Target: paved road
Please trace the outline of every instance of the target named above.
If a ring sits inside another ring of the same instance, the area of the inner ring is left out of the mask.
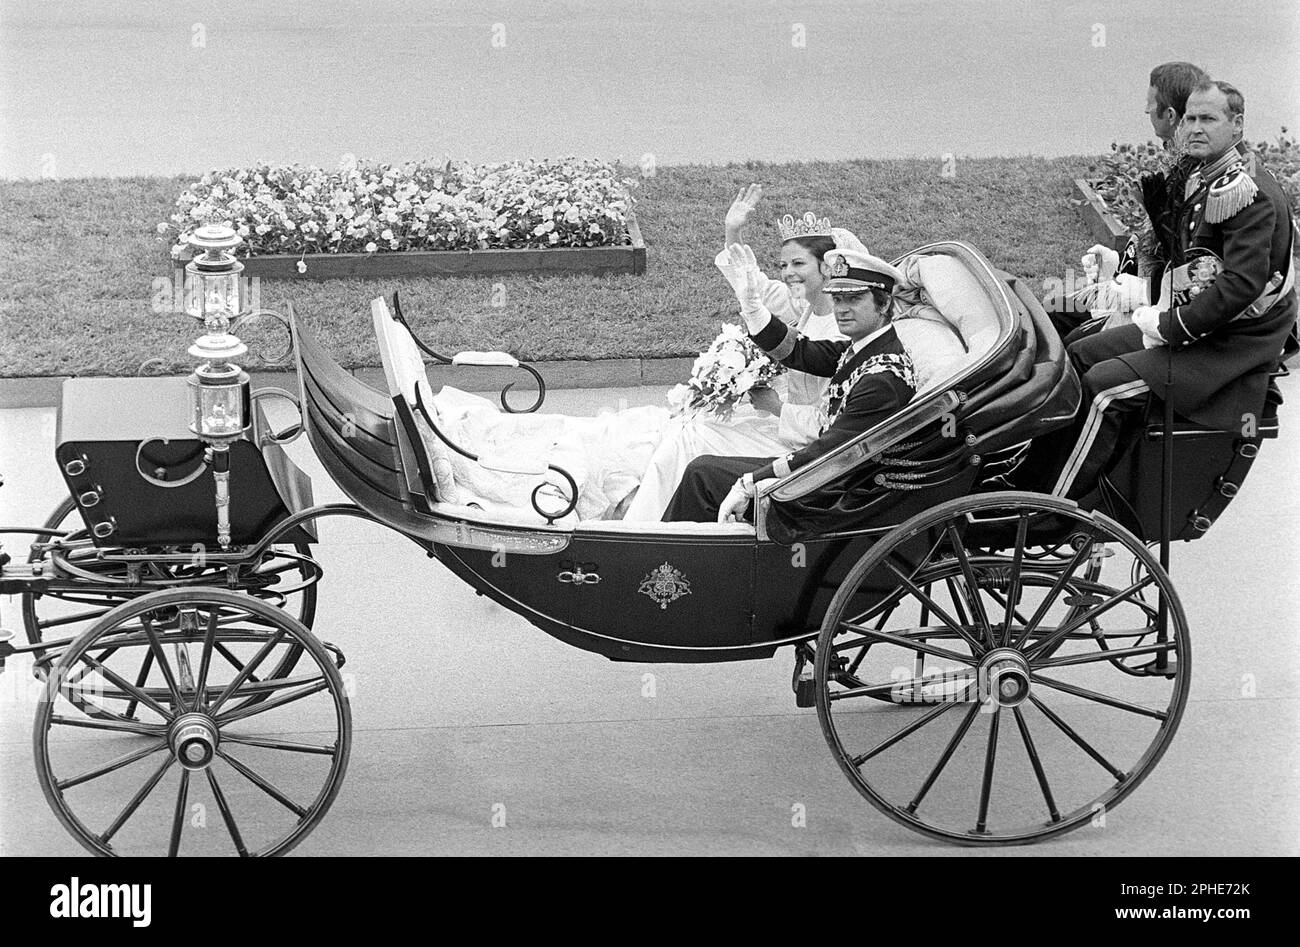
[[[1195,659],[1190,702],[1174,745],[1150,778],[1099,828],[1086,828],[1040,847],[978,852],[930,844],[877,814],[848,786],[827,751],[814,713],[793,707],[786,653],[771,661],[709,666],[619,665],[562,645],[481,598],[405,540],[367,524],[330,520],[319,552],[327,570],[316,629],[346,651],[355,681],[353,758],[342,793],[324,822],[297,851],[302,854],[1003,854],[1209,855],[1300,854],[1300,499],[1293,487],[1300,451],[1293,409],[1287,408],[1282,442],[1267,444],[1241,496],[1206,540],[1176,549],[1174,577],[1192,622]],[[12,664],[0,684],[0,855],[80,853],[46,807],[32,768],[30,728],[35,692],[25,668]],[[8,480],[0,495],[0,522],[37,524],[60,497],[52,455],[55,417],[51,409],[0,410],[0,466]],[[549,406],[580,414],[659,400],[664,388],[552,392]],[[319,501],[337,497],[304,444],[297,443],[294,456],[313,474]],[[641,696],[646,673],[656,674],[656,698]],[[795,804],[807,811],[806,828],[791,825]],[[506,826],[490,825],[496,805],[505,806]],[[1285,385],[1291,403],[1300,398],[1294,378]],[[14,601],[3,602],[7,623],[15,622]]]
[[[267,160],[335,165],[344,151],[386,161],[451,154],[474,162],[567,153],[633,160],[652,152],[660,164],[867,157],[1102,153],[1113,140],[1145,141],[1151,132],[1143,114],[1148,69],[1157,62],[1185,58],[1237,83],[1247,95],[1249,135],[1273,138],[1282,124],[1300,128],[1300,7],[1291,0],[1088,0],[767,0],[570,0],[479,2],[440,0],[282,0],[273,5],[157,0],[0,0],[0,177],[172,174]]]

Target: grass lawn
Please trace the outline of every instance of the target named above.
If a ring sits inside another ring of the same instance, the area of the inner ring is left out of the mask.
[[[649,257],[644,276],[487,277],[261,282],[261,305],[280,309],[287,301],[318,330],[325,343],[347,367],[378,364],[367,301],[398,288],[417,332],[440,351],[504,349],[531,361],[695,355],[717,334],[719,321],[737,318],[737,305],[712,262],[722,242],[722,216],[741,184],[762,181],[766,196],[748,236],[765,267],[774,273],[778,247],[775,216],[814,210],[853,230],[875,252],[888,259],[935,239],[962,239],[981,249],[995,265],[1042,285],[1093,243],[1070,203],[1070,179],[1087,171],[1088,158],[959,159],[954,177],[943,178],[939,160],[917,160],[662,167],[640,186],[636,210]],[[63,375],[131,375],[152,358],[170,372],[191,367],[186,350],[196,333],[194,323],[177,313],[155,311],[157,278],[171,277],[168,247],[155,232],[189,177],[0,182],[0,376]]]

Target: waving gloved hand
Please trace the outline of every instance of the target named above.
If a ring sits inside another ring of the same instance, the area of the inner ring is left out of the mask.
[[[762,195],[762,184],[752,184],[745,188],[742,188],[728,210],[725,219],[725,226],[728,234],[737,233],[748,221],[749,217]]]
[[[740,244],[733,244],[727,247],[731,266],[736,270],[738,277],[733,286],[747,329],[752,333],[760,331],[771,317],[761,300],[763,280],[754,253],[748,245]]]

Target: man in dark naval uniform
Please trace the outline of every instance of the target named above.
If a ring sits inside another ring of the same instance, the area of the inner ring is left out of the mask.
[[[774,359],[795,370],[831,378],[822,401],[823,421],[820,435],[809,445],[781,458],[701,456],[690,463],[662,518],[666,521],[728,522],[740,519],[752,503],[758,481],[784,477],[895,414],[911,400],[916,388],[913,367],[891,324],[894,286],[903,276],[895,267],[869,254],[846,249],[827,251],[824,260],[830,276],[822,291],[834,295],[837,324],[849,341],[815,341],[804,337],[768,312],[761,302],[755,257],[747,245],[729,247],[733,264],[749,276],[736,290],[750,338]]]
[[[1114,310],[1127,312],[1157,300],[1163,271],[1170,258],[1186,180],[1199,161],[1184,151],[1179,130],[1189,94],[1197,84],[1210,78],[1204,70],[1189,62],[1164,62],[1150,71],[1146,110],[1153,132],[1161,141],[1167,168],[1140,177],[1141,202],[1149,220],[1139,232],[1132,234],[1120,253],[1099,243],[1088,250],[1095,263],[1096,273],[1084,272],[1100,286],[1092,301],[1092,312],[1052,312],[1065,300],[1045,299],[1051,321],[1067,342],[1102,329]]]
[[[1071,343],[1067,350],[1083,381],[1084,396],[1074,426],[1034,442],[1017,482],[1075,499],[1087,494],[1123,451],[1131,426],[1140,420],[1153,395],[1168,399],[1177,413],[1194,422],[1223,431],[1241,430],[1262,412],[1270,372],[1275,369],[1297,314],[1292,252],[1293,223],[1289,203],[1278,181],[1241,148],[1245,100],[1230,83],[1206,81],[1195,86],[1184,117],[1188,152],[1200,162],[1187,180],[1159,303],[1135,309],[1132,325],[1106,330]]]

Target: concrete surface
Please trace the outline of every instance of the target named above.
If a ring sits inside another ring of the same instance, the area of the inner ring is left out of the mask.
[[[319,553],[326,570],[316,631],[345,650],[353,680],[354,747],[350,769],[334,807],[297,854],[563,854],[1294,855],[1300,853],[1300,551],[1300,500],[1294,487],[1300,449],[1295,410],[1284,406],[1282,441],[1267,443],[1243,491],[1205,540],[1176,548],[1173,574],[1191,621],[1195,658],[1190,702],[1171,750],[1145,783],[1098,828],[1088,827],[1040,846],[986,851],[947,847],[914,835],[873,810],[846,782],[826,748],[814,711],[794,708],[787,652],[770,661],[700,666],[616,664],[565,646],[481,598],[401,537],[355,520],[328,520]],[[0,855],[76,855],[82,852],[49,811],[34,774],[30,731],[37,690],[25,662],[12,660],[0,685]],[[55,416],[53,409],[0,410],[0,523],[37,525],[62,495],[52,456]],[[554,391],[547,407],[575,414],[656,402],[665,388]],[[301,441],[291,449],[313,476],[318,502],[339,497]],[[7,627],[18,627],[17,598],[0,601]],[[655,675],[655,698],[642,697],[646,673]],[[792,806],[807,812],[806,827],[792,826]],[[1285,380],[1288,397],[1300,398],[1300,384]],[[505,826],[492,827],[493,814],[505,813]]]

